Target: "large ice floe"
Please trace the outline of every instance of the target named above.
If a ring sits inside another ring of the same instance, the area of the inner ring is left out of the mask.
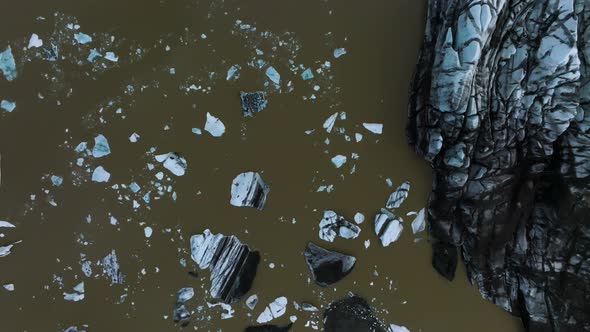
[[[191,257],[198,265],[200,269],[209,269],[211,273],[210,278],[211,283],[210,290],[210,295],[214,298],[218,298],[227,303],[231,303],[236,302],[249,291],[256,274],[257,267],[261,258],[257,251],[252,251],[247,245],[242,243],[234,236],[225,236],[222,234],[213,234],[207,229],[201,234],[193,235],[190,240],[191,244]]]
[[[398,240],[403,230],[402,219],[396,216],[388,211],[383,209],[380,213],[376,214],[374,228],[375,234],[380,238],[381,244],[385,247]]]

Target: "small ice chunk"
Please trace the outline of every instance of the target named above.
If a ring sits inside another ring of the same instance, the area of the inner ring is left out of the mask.
[[[74,38],[77,42],[79,44],[85,44],[91,42],[92,42],[92,37],[84,33],[80,32],[74,34]]]
[[[92,175],[92,181],[95,182],[108,182],[111,174],[105,170],[102,166],[97,166],[99,167],[96,167]]]
[[[103,57],[103,55],[95,49],[91,49],[88,58],[87,56],[87,60],[88,62],[92,62],[98,57]]]
[[[140,135],[134,132],[134,133],[130,135],[129,140],[130,142],[135,143],[137,142],[140,137]]]
[[[331,159],[332,165],[333,163],[335,167],[338,168],[342,167],[346,162],[347,161],[347,157],[343,155],[336,155]]]
[[[386,207],[389,209],[396,209],[400,207],[408,196],[410,187],[410,182],[406,181],[396,188],[396,189],[389,197],[386,203]]]
[[[83,300],[85,296],[84,282],[81,282],[73,288],[74,292],[72,293],[63,293],[65,301],[66,300],[75,302]]]
[[[144,228],[144,235],[146,238],[150,238],[153,232],[152,228],[148,226]]]
[[[30,38],[29,43],[27,48],[38,48],[42,46],[43,45],[43,41],[41,40],[37,34],[33,33]]]
[[[96,158],[100,158],[104,156],[109,155],[111,152],[110,147],[108,141],[104,135],[100,134],[94,138],[95,143],[94,147],[92,151],[92,155]]]
[[[4,109],[5,111],[10,113],[11,112],[16,108],[16,103],[11,101],[6,100],[2,100],[0,103],[0,108]]]
[[[7,81],[12,81],[17,78],[17,73],[15,60],[12,53],[10,45],[2,52],[0,52],[0,69],[5,77]]]
[[[336,58],[338,58],[346,54],[347,52],[345,48],[336,48],[333,52],[333,56]]]
[[[10,283],[7,284],[5,284],[4,283],[3,288],[6,290],[11,292],[15,290],[15,288],[14,284]]]
[[[363,127],[369,131],[375,134],[382,134],[383,126],[383,124],[377,123],[363,123]]]
[[[158,180],[162,180],[164,176],[163,172],[159,172],[155,174],[155,176]]]
[[[278,85],[279,83],[280,85],[280,75],[274,67],[270,66],[266,69],[266,76],[274,83]]]
[[[395,324],[390,324],[388,329],[387,332],[409,332],[411,331],[404,326],[399,326]]]
[[[210,308],[220,306],[225,311],[221,313],[221,319],[223,320],[232,318],[235,312],[235,310],[228,304],[222,302],[218,303],[213,303],[207,302],[208,307]]]
[[[7,221],[0,221],[0,228],[14,228],[17,227],[13,224]]]
[[[105,59],[110,61],[113,62],[117,62],[119,58],[119,57],[114,54],[116,53],[110,52],[106,52],[105,56],[104,57]]]
[[[238,207],[256,207],[259,211],[263,209],[265,204],[267,195],[269,191],[269,187],[263,180],[259,173],[255,172],[245,172],[236,176],[232,182],[231,190],[230,205]]]
[[[333,114],[328,118],[326,119],[323,125],[323,128],[329,133],[332,131],[333,127],[338,116],[338,112],[337,112]]]
[[[124,276],[120,269],[120,268],[115,250],[112,250],[108,255],[103,258],[102,263],[103,268],[103,272],[106,276],[110,278],[111,284],[122,284],[124,280]]]
[[[246,306],[251,310],[253,310],[258,302],[258,296],[255,294],[247,298],[245,302]]]
[[[363,135],[359,133],[355,133],[355,139],[357,143],[359,142],[363,139]]]
[[[313,71],[309,68],[308,67],[301,75],[302,79],[304,80],[308,80],[313,78],[314,76]]]
[[[133,182],[129,184],[129,187],[132,192],[136,193],[140,190],[140,186],[135,182]]]
[[[232,79],[238,79],[239,77],[239,71],[241,68],[238,64],[231,66],[228,70],[226,77],[227,82],[228,81]]]
[[[269,322],[276,318],[278,318],[285,314],[288,301],[286,297],[279,297],[269,304],[259,316],[256,321],[260,324],[268,323]]]
[[[61,186],[63,182],[63,177],[55,175],[52,175],[51,177],[51,181],[54,186]]]
[[[0,246],[0,259],[1,257],[5,257],[7,256],[11,253],[11,249],[13,248],[15,244],[19,243],[20,241],[13,243],[6,246]]]
[[[412,228],[413,234],[416,234],[425,230],[425,208],[422,208],[418,213],[414,219],[411,224]]]
[[[266,107],[268,103],[266,99],[266,94],[262,91],[249,92],[245,92],[241,91],[240,94],[241,107],[245,117],[253,117],[257,113],[263,111]]]
[[[191,129],[192,133],[193,133],[197,135],[201,135],[202,133],[201,129],[197,128],[193,128]]]
[[[183,303],[193,298],[194,296],[194,289],[191,287],[184,287],[186,288],[181,288],[177,293],[177,302],[181,302]]]
[[[365,217],[362,213],[358,212],[357,212],[354,217],[354,221],[358,224],[360,224],[364,222],[365,218]]]
[[[207,118],[206,123],[204,129],[209,132],[212,136],[216,137],[220,137],[224,134],[225,130],[225,126],[221,120],[212,115],[208,112],[207,113]]]
[[[185,174],[187,167],[187,163],[185,159],[181,155],[177,153],[172,152],[170,153],[155,156],[155,159],[159,162],[163,163],[163,166],[173,173],[174,175],[178,176],[182,176]]]

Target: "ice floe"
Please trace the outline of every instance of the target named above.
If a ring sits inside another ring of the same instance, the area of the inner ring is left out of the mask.
[[[337,168],[339,168],[343,166],[346,162],[347,161],[347,157],[343,155],[335,155],[331,160],[332,164]]]
[[[413,234],[416,234],[425,230],[426,223],[425,222],[425,208],[422,208],[417,214],[411,224],[412,228]]]
[[[16,107],[16,103],[8,100],[2,100],[0,103],[0,108],[1,108],[7,112],[13,112]]]
[[[336,48],[335,50],[334,48],[333,54],[334,58],[338,58],[346,54],[347,54],[347,52],[345,48]]]
[[[97,166],[93,172],[91,180],[94,182],[108,182],[110,178],[111,174],[102,167],[103,166]]]
[[[220,298],[227,303],[232,303],[237,301],[249,291],[255,276],[260,259],[260,254],[256,251],[252,251],[247,245],[242,243],[234,236],[225,236],[222,234],[213,234],[207,229],[201,234],[193,235],[190,240],[191,248],[191,256],[201,269],[208,269],[211,271],[210,278],[211,282],[210,295],[214,298]]]
[[[389,209],[396,209],[400,207],[408,196],[410,187],[410,183],[406,181],[401,184],[394,192],[392,192],[388,199],[386,203],[386,207]]]
[[[344,217],[340,216],[335,212],[327,209],[324,213],[319,225],[319,237],[323,240],[329,242],[333,242],[337,236],[347,239],[352,239],[358,237],[361,230],[358,226],[344,219]]]
[[[80,32],[74,34],[74,38],[77,42],[79,44],[84,44],[92,42],[92,37],[84,33]]]
[[[111,152],[110,147],[108,141],[104,135],[100,134],[94,138],[94,140],[95,144],[92,151],[92,155],[96,158],[100,158],[104,156],[109,155]]]
[[[356,258],[353,256],[347,255],[334,251],[328,250],[309,242],[304,252],[305,260],[315,282],[320,286],[325,287],[333,284],[339,281],[348,275],[353,268],[356,262]]]
[[[237,207],[245,207],[243,206],[254,207],[262,211],[265,204],[267,195],[270,189],[263,180],[259,173],[255,172],[245,172],[236,176],[232,182],[231,191],[230,204]]]
[[[323,122],[323,127],[326,131],[326,132],[330,133],[332,130],[338,116],[338,112],[336,112],[326,119],[324,123]]]
[[[187,167],[187,163],[185,159],[179,153],[171,152],[172,153],[163,154],[155,156],[156,161],[160,162],[167,169],[173,174],[177,176],[182,176],[185,174]]]
[[[12,81],[17,78],[17,73],[15,60],[13,56],[12,51],[10,45],[2,52],[0,52],[0,69],[5,77],[7,81]]]
[[[205,131],[209,132],[212,136],[217,137],[221,137],[225,132],[225,126],[221,120],[212,115],[208,112],[207,113],[207,117],[205,127],[204,126]]]
[[[402,232],[403,228],[402,222],[401,218],[395,216],[388,211],[382,209],[382,212],[377,214],[375,218],[374,230],[376,235],[380,238],[381,244],[385,247],[398,240]]]
[[[280,84],[281,77],[277,70],[274,67],[270,66],[266,69],[265,75],[275,84]]]
[[[30,38],[29,41],[27,48],[31,49],[32,48],[38,48],[42,46],[43,45],[43,41],[39,37],[37,34],[33,33]]]
[[[383,126],[383,124],[379,123],[363,123],[363,127],[369,131],[375,134],[382,134]]]
[[[275,319],[280,317],[285,314],[288,301],[286,297],[278,297],[267,306],[265,308],[263,312],[257,318],[256,322],[260,324],[267,323]]]

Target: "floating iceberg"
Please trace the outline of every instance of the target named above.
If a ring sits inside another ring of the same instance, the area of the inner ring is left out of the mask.
[[[264,207],[269,188],[258,173],[254,172],[245,172],[247,173],[242,173],[235,177],[232,183],[231,192],[230,204],[237,207],[241,207],[245,206],[252,207],[262,210]]]
[[[336,48],[333,52],[333,56],[336,58],[338,58],[346,54],[347,54],[347,52],[345,48]]]
[[[403,229],[401,222],[401,218],[395,216],[391,213],[383,209],[382,212],[376,215],[375,219],[375,223],[374,227],[375,233],[380,239],[383,247],[387,247],[392,243],[398,240],[400,236]]]
[[[308,80],[313,78],[314,76],[313,71],[309,68],[308,67],[301,75],[302,79],[304,80]]]
[[[402,183],[389,197],[386,203],[386,207],[389,209],[396,209],[400,207],[408,196],[410,187],[410,183],[406,181],[406,182]]]
[[[92,151],[92,155],[96,158],[100,158],[104,156],[109,155],[111,152],[110,147],[108,141],[104,135],[100,134],[94,138],[95,143],[94,147]]]
[[[323,127],[329,134],[332,130],[339,113],[337,112],[336,112],[326,119],[323,125]]]
[[[314,280],[320,286],[325,287],[333,284],[339,281],[348,275],[353,268],[356,262],[356,257],[347,255],[337,252],[328,250],[309,242],[304,252],[306,262]]]
[[[28,48],[38,48],[42,46],[43,45],[43,41],[41,40],[37,34],[33,33],[30,38],[27,49]]]
[[[266,76],[274,83],[278,85],[279,83],[280,85],[280,75],[274,67],[270,66],[266,69]]]
[[[97,166],[99,167],[96,167],[92,175],[92,181],[95,182],[108,182],[111,174],[105,170],[102,166]]]
[[[343,155],[335,155],[331,160],[332,164],[337,168],[339,168],[343,166],[346,162],[347,161],[347,157]]]
[[[187,167],[187,163],[185,159],[178,153],[171,152],[171,153],[164,154],[155,156],[155,158],[158,162],[163,163],[163,166],[175,175],[178,176],[182,176],[185,174]]]
[[[329,242],[333,242],[337,236],[347,239],[352,239],[358,237],[361,230],[358,226],[346,220],[335,212],[330,210],[326,210],[321,221],[319,225],[319,237],[323,240]]]
[[[239,77],[239,71],[241,68],[238,64],[231,66],[228,70],[226,77],[227,82],[228,81],[232,79],[238,79]]]
[[[3,52],[0,52],[0,70],[8,81],[13,81],[17,76],[16,63],[9,45]]]
[[[93,41],[92,37],[84,33],[80,32],[74,34],[74,38],[77,42],[79,44],[85,44]]]
[[[269,322],[276,318],[278,318],[285,314],[288,301],[286,297],[278,297],[266,307],[262,313],[257,318],[256,322],[260,324]]]
[[[16,103],[11,101],[6,100],[2,100],[0,103],[0,108],[4,109],[5,111],[10,113],[11,112],[16,108]]]
[[[63,182],[63,177],[54,175],[51,176],[51,181],[54,186],[61,186]]]
[[[214,137],[218,137],[222,136],[225,132],[225,126],[221,120],[212,115],[208,112],[207,113],[207,118],[206,123],[204,129],[208,132]]]
[[[418,213],[414,219],[411,224],[412,228],[413,234],[416,234],[425,230],[425,208],[422,208]]]
[[[377,123],[363,123],[363,127],[369,131],[375,134],[382,134],[383,126],[383,124]]]

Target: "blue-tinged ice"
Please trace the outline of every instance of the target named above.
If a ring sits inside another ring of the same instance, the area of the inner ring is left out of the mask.
[[[11,101],[6,100],[2,100],[0,103],[0,108],[1,108],[7,112],[12,112],[16,107],[16,103]]]
[[[237,79],[239,78],[239,73],[238,73],[241,68],[238,64],[231,66],[228,70],[226,78],[226,80]]]
[[[347,52],[345,48],[336,48],[333,52],[334,57],[337,58],[338,58],[346,54]]]
[[[337,169],[338,168],[342,167],[346,162],[347,161],[347,157],[343,155],[335,155],[331,160],[331,161]]]
[[[145,194],[142,199],[144,200],[144,202],[149,204],[150,202],[150,192],[149,192]]]
[[[338,116],[338,112],[337,112],[333,114],[327,119],[326,119],[323,125],[323,128],[329,133],[331,132],[334,125]]]
[[[193,128],[191,129],[192,133],[193,133],[197,135],[201,135],[202,133],[201,129],[197,128]]]
[[[92,154],[95,158],[99,158],[107,155],[111,153],[111,152],[107,139],[101,134],[100,134],[94,138],[95,144],[93,149]]]
[[[363,123],[364,128],[371,132],[375,134],[382,134],[383,124],[377,123]]]
[[[74,150],[75,152],[80,153],[86,150],[87,148],[87,144],[86,142],[82,142],[78,144]]]
[[[61,186],[63,182],[63,177],[55,175],[52,175],[51,178],[52,184],[55,186]]]
[[[207,118],[206,123],[204,129],[209,132],[212,136],[217,137],[219,137],[223,135],[225,131],[225,126],[221,120],[212,115],[208,112],[207,113]]]
[[[80,44],[85,44],[91,42],[92,42],[92,37],[88,35],[81,32],[77,33],[75,33],[74,36],[75,40]]]
[[[305,80],[311,79],[315,76],[310,68],[307,68],[301,75],[302,79]]]
[[[104,57],[105,59],[110,61],[113,62],[117,62],[119,58],[115,53],[111,52],[106,52],[105,56]]]
[[[103,57],[103,55],[95,49],[91,49],[88,58],[87,56],[87,61],[92,62],[98,57]]]
[[[110,178],[110,173],[105,170],[102,166],[97,166],[99,167],[96,167],[92,175],[92,181],[95,182],[108,182]]]
[[[280,85],[280,75],[274,67],[270,66],[266,69],[266,76],[274,83],[278,85],[279,83]]]
[[[27,49],[36,48],[38,48],[42,46],[43,45],[43,41],[39,37],[37,34],[33,33],[30,38]]]
[[[136,193],[140,190],[140,186],[135,182],[133,182],[129,184],[129,187],[132,192]]]
[[[17,76],[16,64],[10,46],[8,46],[4,51],[0,53],[0,70],[8,81],[13,81]]]

